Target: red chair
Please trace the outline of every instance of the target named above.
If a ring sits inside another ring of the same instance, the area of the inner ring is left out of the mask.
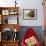
[[[26,32],[25,33],[24,37],[22,39],[21,46],[27,46],[25,42],[25,40],[33,36],[37,39],[36,36],[37,38],[37,36],[33,29],[32,28],[28,28]],[[38,41],[36,45],[34,46],[41,46],[41,45],[38,40],[36,41]]]

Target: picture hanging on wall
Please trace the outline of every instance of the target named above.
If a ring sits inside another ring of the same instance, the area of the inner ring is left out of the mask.
[[[36,20],[37,18],[37,9],[23,9],[23,19],[26,20]]]

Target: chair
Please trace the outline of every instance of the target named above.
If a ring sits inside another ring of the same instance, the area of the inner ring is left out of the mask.
[[[25,40],[28,39],[29,41],[29,38],[33,36],[34,37],[36,38],[37,42],[38,43],[34,46],[41,46],[41,45],[38,39],[37,40],[37,35],[32,28],[28,28],[25,33],[23,38],[22,39],[21,46],[27,46],[29,42],[26,43]],[[31,42],[30,43],[31,45]],[[29,46],[30,46],[30,45],[29,44]]]

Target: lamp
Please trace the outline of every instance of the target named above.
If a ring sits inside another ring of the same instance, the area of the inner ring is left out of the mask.
[[[17,3],[16,1],[18,0],[15,0],[15,8]]]

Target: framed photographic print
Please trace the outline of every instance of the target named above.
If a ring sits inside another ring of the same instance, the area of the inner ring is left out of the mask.
[[[26,20],[36,20],[37,18],[37,9],[23,9],[23,19]]]
[[[15,10],[10,10],[9,13],[11,15],[16,15],[18,12]]]
[[[2,15],[9,15],[9,10],[2,10]]]

